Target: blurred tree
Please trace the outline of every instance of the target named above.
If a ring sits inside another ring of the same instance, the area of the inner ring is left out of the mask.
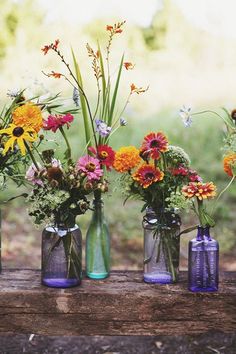
[[[165,47],[167,31],[168,31],[168,24],[170,9],[171,3],[170,5],[170,0],[164,0],[163,3],[162,9],[157,11],[157,12],[154,16],[151,24],[148,28],[144,28],[143,31],[144,40],[145,40],[147,46],[152,50],[159,50],[164,48]]]
[[[10,0],[0,0],[0,11],[1,15],[0,20],[0,61],[6,56],[8,46],[15,43],[17,34],[17,30],[21,28],[26,27],[28,30],[33,27],[32,25],[40,24],[42,22],[43,14],[39,9],[35,7],[35,3],[31,0],[20,0],[17,2]]]
[[[17,7],[19,7],[15,4],[11,3],[7,0],[1,0],[0,5],[0,11],[1,15],[0,20],[0,31],[1,35],[0,40],[0,59],[2,59],[6,54],[6,49],[8,45],[14,41],[16,30],[18,24]]]

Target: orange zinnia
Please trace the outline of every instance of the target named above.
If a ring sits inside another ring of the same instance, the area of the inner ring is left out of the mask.
[[[231,177],[236,174],[235,172],[236,168],[236,153],[232,153],[224,157],[223,163],[224,167],[224,171]]]
[[[142,166],[138,168],[138,169],[132,176],[135,181],[136,181],[145,189],[147,188],[154,183],[162,180],[164,176],[164,173],[158,168],[151,164],[143,164]]]
[[[214,182],[201,183],[203,182],[190,182],[190,183],[182,188],[182,192],[185,197],[190,199],[191,198],[195,197],[201,200],[215,197],[216,193],[216,186],[212,183]]]

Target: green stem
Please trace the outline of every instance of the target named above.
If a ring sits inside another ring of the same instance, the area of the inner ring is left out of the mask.
[[[225,126],[229,126],[234,129],[235,127],[234,128],[231,124],[230,125],[228,121],[227,123],[227,120],[219,114],[218,113],[211,110],[203,110],[205,111],[195,112],[197,113],[192,113],[192,117],[194,115],[204,114],[205,113],[210,113],[214,114],[224,121],[224,123],[227,125]]]
[[[72,161],[71,153],[71,149],[70,144],[68,140],[65,132],[63,128],[64,127],[60,127],[59,129],[66,143],[68,154],[68,163],[69,165]]]
[[[173,261],[171,248],[169,242],[169,241],[170,240],[166,239],[170,237],[166,235],[164,235],[165,239],[165,243],[167,252],[168,263],[170,274],[171,272],[173,282],[176,282],[177,278],[177,277],[174,265],[173,266]]]
[[[161,154],[163,161],[163,165],[164,173],[165,173],[167,169],[167,165],[166,161],[165,154],[161,152]]]
[[[25,140],[24,139],[24,143],[28,152],[33,163],[38,171],[40,170],[33,154],[30,148]]]
[[[235,179],[236,178],[236,174],[235,176],[234,174],[232,178],[225,188],[221,191],[216,200],[214,204],[212,209],[211,214],[212,216],[212,214],[215,209],[218,202],[221,197],[225,192],[231,185]]]

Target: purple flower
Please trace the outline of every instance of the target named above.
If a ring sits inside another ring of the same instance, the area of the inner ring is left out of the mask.
[[[112,128],[107,125],[104,121],[97,119],[95,120],[96,126],[96,132],[98,132],[101,137],[105,137],[109,135],[112,129]]]

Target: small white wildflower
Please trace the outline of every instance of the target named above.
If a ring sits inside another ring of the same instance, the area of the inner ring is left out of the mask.
[[[9,90],[7,92],[7,96],[11,98],[15,98],[20,95],[21,90],[17,88],[13,88],[15,89]]]
[[[191,113],[191,107],[186,107],[184,104],[183,107],[180,109],[179,114],[182,119],[183,123],[184,123],[185,127],[190,127],[192,123],[192,117],[190,111]]]

